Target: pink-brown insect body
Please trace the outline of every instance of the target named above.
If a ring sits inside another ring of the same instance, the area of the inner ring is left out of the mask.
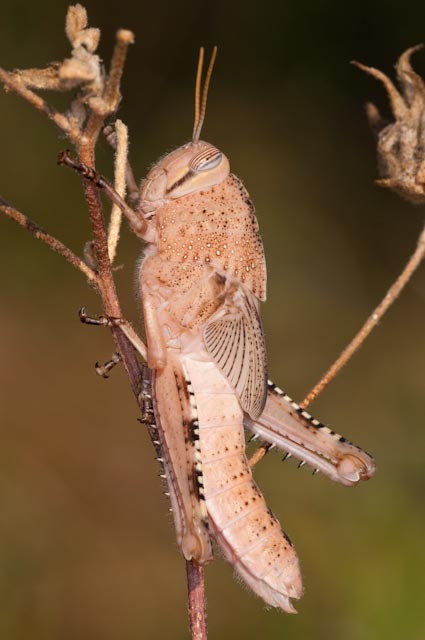
[[[248,194],[241,181],[233,175],[229,175],[224,181],[209,188],[180,197],[157,210],[159,228],[158,253],[163,261],[182,264],[181,272],[201,272],[205,266],[220,273],[225,277],[233,278],[245,286],[259,299],[265,300],[265,264],[262,243],[258,233],[258,226]]]
[[[294,548],[267,506],[253,479],[245,453],[243,426],[344,485],[352,486],[374,474],[374,463],[369,455],[314,419],[271,383],[267,383],[265,346],[258,305],[266,297],[266,271],[263,249],[253,205],[241,181],[231,174],[227,157],[207,142],[194,141],[163,157],[148,174],[141,187],[139,209],[147,223],[145,255],[140,267],[139,279],[148,350],[148,364],[153,370],[153,400],[166,477],[168,482],[178,543],[185,557],[205,565],[212,557],[210,534],[214,537],[226,557],[250,588],[269,604],[293,613],[291,598],[300,598],[302,586],[298,560]]]
[[[267,394],[264,340],[257,306],[266,295],[266,272],[263,248],[252,203],[241,181],[229,173],[228,161],[218,150],[203,141],[185,146],[162,159],[148,175],[142,186],[140,206],[150,220],[146,238],[149,242],[140,271],[140,279],[150,365],[155,368],[154,389],[156,412],[162,431],[179,434],[180,454],[173,452],[170,443],[164,442],[167,452],[166,474],[171,482],[171,498],[179,512],[175,519],[178,541],[185,556],[205,564],[212,556],[205,540],[207,525],[228,559],[251,588],[270,604],[293,612],[290,597],[300,597],[302,588],[297,557],[292,545],[269,510],[252,476],[245,453],[243,423],[244,411],[255,418],[261,413]],[[196,169],[198,157],[205,158],[216,174],[214,184],[207,168],[202,181]],[[180,380],[183,374],[189,391],[185,398]],[[201,498],[199,507],[192,499]]]

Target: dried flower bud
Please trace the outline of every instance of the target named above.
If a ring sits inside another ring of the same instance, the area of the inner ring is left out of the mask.
[[[356,66],[377,79],[383,84],[387,92],[395,121],[389,124],[382,119],[377,108],[369,103],[367,107],[367,115],[371,126],[377,137],[378,170],[381,177],[377,184],[390,188],[413,203],[425,203],[425,129],[424,125],[425,101],[425,84],[418,74],[412,69],[410,62],[411,55],[423,46],[419,45],[409,49],[402,54],[396,65],[397,77],[401,91],[399,92],[390,79],[383,73],[377,69],[354,62]]]

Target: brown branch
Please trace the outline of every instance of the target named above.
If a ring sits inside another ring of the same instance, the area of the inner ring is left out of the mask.
[[[249,459],[248,462],[250,467],[253,468],[256,464],[262,460],[262,459],[267,453],[271,447],[272,446],[268,443],[264,443],[255,451]]]
[[[100,189],[104,191],[112,202],[117,205],[121,211],[127,218],[133,231],[141,236],[146,232],[147,224],[144,217],[129,207],[123,198],[118,194],[110,183],[90,165],[84,162],[73,160],[68,150],[64,150],[58,154],[58,165],[66,165],[72,168],[86,179],[91,181]],[[87,155],[84,152],[84,157]]]
[[[108,106],[110,114],[116,109],[121,98],[120,87],[121,80],[126,59],[129,46],[134,43],[135,39],[134,34],[128,30],[122,29],[117,32],[116,39],[116,45],[113,53],[109,75],[104,97],[105,102]]]
[[[190,625],[192,640],[207,640],[207,635],[204,586],[204,573],[203,568],[192,561],[186,561],[186,567],[188,594],[188,598]]]
[[[78,146],[84,148],[85,145],[93,147],[93,141],[96,143],[99,133],[103,125],[105,118],[113,113],[117,107],[121,97],[120,90],[120,83],[127,54],[129,46],[134,42],[134,36],[131,31],[123,30],[117,31],[116,41],[112,58],[110,73],[102,97],[95,97],[89,100],[91,111],[87,124],[81,138],[78,142]],[[93,162],[90,166],[94,166]]]
[[[0,197],[0,210],[8,217],[16,222],[25,229],[30,232],[33,236],[46,244],[54,251],[63,257],[71,264],[82,272],[88,279],[91,282],[98,285],[99,281],[97,274],[80,258],[60,241],[45,231],[39,226]]]
[[[94,251],[99,275],[100,287],[100,292],[105,312],[108,316],[121,317],[121,311],[113,278],[108,254],[107,241],[102,209],[98,190],[94,182],[83,177],[83,183],[85,198],[88,206],[93,235],[94,245]],[[80,156],[82,162],[86,163],[88,160],[93,166],[93,160],[94,150],[86,146],[85,149],[85,154]]]
[[[424,258],[425,252],[425,226],[419,236],[416,248],[401,273],[388,290],[385,296],[365,322],[359,331],[341,354],[307,395],[300,405],[303,408],[308,407],[334,378],[350,359],[377,325],[387,311],[398,297]]]
[[[49,119],[53,121],[59,128],[63,130],[72,141],[75,142],[80,132],[72,127],[69,119],[58,111],[51,105],[33,91],[29,89],[20,81],[16,75],[0,68],[0,80],[8,90],[14,91],[37,109],[45,113]]]

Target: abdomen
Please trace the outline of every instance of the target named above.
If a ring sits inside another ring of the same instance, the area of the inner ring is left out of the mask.
[[[267,506],[263,497],[254,480],[246,457],[243,424],[243,413],[234,391],[215,365],[204,356],[202,360],[189,354],[181,357],[190,380],[195,397],[199,424],[199,434],[206,505],[208,514],[210,530],[226,557],[249,587],[269,604],[291,612],[295,611],[289,599],[301,597],[302,587],[298,559],[292,544]]]

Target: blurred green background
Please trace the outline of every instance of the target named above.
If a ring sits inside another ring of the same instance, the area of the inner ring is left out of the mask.
[[[383,88],[347,63],[354,58],[391,72],[400,52],[425,38],[424,2],[251,2],[199,1],[163,2],[90,2],[86,3],[91,25],[102,27],[101,55],[108,62],[116,29],[123,26],[137,32],[123,82],[124,98],[118,115],[130,125],[132,162],[140,177],[159,155],[189,139],[191,131],[194,75],[199,44],[220,46],[203,136],[225,151],[256,203],[269,269],[268,300],[263,309],[272,379],[300,400],[355,332],[407,259],[423,223],[424,212],[375,187],[375,152],[362,107],[370,98],[388,112]],[[9,640],[188,638],[184,565],[177,549],[156,461],[123,372],[118,368],[107,382],[96,377],[93,364],[108,359],[113,348],[108,331],[79,325],[76,312],[83,303],[92,314],[100,311],[98,300],[77,272],[7,219],[0,220],[1,289],[0,324],[0,636]],[[313,413],[377,456],[378,472],[371,482],[350,491],[270,454],[255,472],[270,505],[297,546],[305,581],[305,594],[294,617],[268,610],[233,579],[231,568],[219,558],[206,571],[210,638],[265,638],[371,640],[425,637],[424,591],[425,587],[425,472],[423,461],[425,446],[425,273],[422,267],[374,335],[313,407]],[[15,96],[0,92],[0,194],[79,252],[90,234],[78,177],[56,165],[56,153],[68,145],[44,118]],[[63,31],[66,2],[3,0],[0,10],[0,62],[5,68],[39,66],[69,54]],[[138,324],[138,306],[134,299],[135,265],[141,250],[137,240],[126,229],[117,261],[125,267],[116,274],[127,316]],[[99,168],[111,176],[110,154],[104,143],[99,150]],[[425,72],[425,53],[415,55],[415,68]]]

